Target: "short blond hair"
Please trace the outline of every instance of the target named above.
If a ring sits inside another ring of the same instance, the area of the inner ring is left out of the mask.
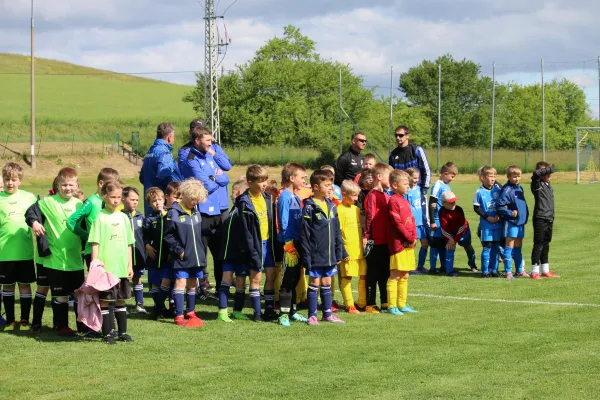
[[[160,188],[156,187],[151,187],[146,191],[145,198],[147,203],[150,203],[156,199],[156,198],[161,197],[165,198],[165,194],[164,193]]]
[[[518,173],[522,173],[522,170],[516,165],[510,165],[510,166],[506,168],[506,176],[509,177],[518,172]]]
[[[346,194],[355,195],[359,193],[360,189],[359,185],[351,180],[344,180],[341,185],[341,192]]]
[[[380,162],[375,165],[373,169],[375,177],[380,174],[390,173],[393,169],[393,167],[386,163],[384,163]]]
[[[441,169],[440,174],[448,173],[456,175],[458,175],[458,169],[454,162],[448,162],[444,164]]]
[[[195,200],[201,203],[205,202],[208,195],[208,193],[202,182],[195,178],[191,178],[184,180],[179,189],[180,194],[188,198],[188,199]]]
[[[320,167],[321,170],[325,170],[335,173],[335,170],[333,166],[329,165],[324,165]]]
[[[491,166],[486,165],[481,168],[481,176],[487,176],[493,173],[493,174],[497,174],[497,172],[495,168]]]
[[[420,171],[414,168],[408,168],[404,171],[411,177],[413,177],[414,174],[420,175]]]
[[[256,164],[248,167],[246,173],[246,180],[249,182],[265,182],[268,178],[268,173],[267,169],[260,165]]]
[[[395,170],[390,173],[389,180],[390,184],[391,184],[403,181],[409,181],[410,176],[407,172],[400,170]]]
[[[23,180],[24,172],[22,167],[18,164],[13,162],[8,162],[10,163],[5,164],[2,170],[2,178],[4,179],[8,179],[12,177],[16,177],[21,181]]]

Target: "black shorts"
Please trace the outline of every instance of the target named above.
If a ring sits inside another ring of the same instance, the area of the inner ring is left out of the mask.
[[[52,298],[61,297],[66,297],[70,294],[72,294],[83,284],[85,279],[83,270],[71,271],[65,271],[48,268],[48,275]]]
[[[115,286],[107,291],[101,292],[99,294],[99,299],[103,301],[107,301],[126,300],[131,297],[131,292],[130,283],[127,278],[121,278],[119,283]]]
[[[37,286],[40,287],[46,287],[46,288],[50,287],[49,278],[50,269],[46,267],[45,267],[41,264],[37,264]]]
[[[13,285],[17,283],[24,284],[36,283],[35,270],[35,265],[33,260],[26,260],[24,261],[4,261],[0,262],[0,285]]]

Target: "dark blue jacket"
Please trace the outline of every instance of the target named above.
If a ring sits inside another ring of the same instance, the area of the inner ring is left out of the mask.
[[[497,212],[504,221],[508,221],[519,226],[524,225],[527,223],[529,215],[528,207],[524,196],[524,192],[521,185],[513,185],[508,182],[503,186],[499,197],[496,203],[496,208]],[[512,214],[512,210],[517,210],[517,216],[513,219]]]
[[[330,199],[326,199],[328,210],[322,210],[314,201],[312,197],[304,200],[303,216],[301,224],[299,241],[302,264],[309,269],[313,267],[330,267],[335,265],[346,257],[347,253],[344,248],[342,240],[337,208]]]
[[[144,158],[143,164],[140,171],[139,180],[142,184],[144,188],[144,193],[151,187],[158,187],[164,191],[169,183],[173,181],[182,182],[183,178],[175,161],[172,155],[172,146],[162,139],[156,139],[149,149]],[[149,214],[151,211],[150,207],[145,202],[145,213]]]
[[[133,269],[144,269],[146,264],[146,260],[147,256],[145,248],[145,244],[143,238],[143,234],[144,216],[142,213],[136,212],[132,218],[132,213],[129,211],[122,210],[128,217],[130,221],[131,227],[134,233],[135,244],[133,250]]]
[[[150,215],[145,218],[144,223],[143,233],[144,247],[147,243],[154,248],[157,254],[157,258],[153,259],[148,256],[146,260],[146,268],[160,268],[163,266],[167,265],[169,258],[169,252],[164,242],[164,227],[165,217],[161,212],[153,211]]]
[[[227,171],[231,170],[232,166],[231,160],[224,151],[219,145],[215,143],[211,147],[215,152],[213,158],[219,168],[223,171]],[[228,193],[228,186],[223,186],[218,189],[219,203],[221,207],[221,211],[228,210],[229,208],[230,201]]]
[[[177,201],[169,209],[164,223],[165,229],[164,236],[164,240],[174,261],[173,268],[180,269],[203,267],[207,266],[204,246],[202,240],[202,229],[201,225],[202,221],[200,213],[194,208],[191,215],[185,212],[181,207]],[[184,253],[183,259],[179,256]]]
[[[225,260],[246,265],[253,269],[261,269],[263,265],[263,240],[261,235],[259,219],[247,189],[243,194],[238,197],[222,229],[223,234],[222,259]],[[276,237],[275,205],[270,195],[264,192],[263,194],[267,207],[269,226],[269,246],[268,251],[272,252],[273,259],[277,261],[278,247]]]

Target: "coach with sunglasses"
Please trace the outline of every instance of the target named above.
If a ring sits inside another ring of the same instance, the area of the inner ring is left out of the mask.
[[[420,175],[418,184],[420,188],[422,195],[426,197],[430,185],[431,173],[427,158],[424,149],[421,147],[409,142],[410,136],[410,132],[408,127],[404,125],[400,125],[395,130],[395,136],[398,147],[391,152],[389,158],[389,163],[394,169],[404,170],[411,168],[419,171]]]
[[[353,180],[357,174],[361,172],[364,162],[364,156],[359,153],[366,147],[367,141],[365,134],[361,132],[356,132],[352,134],[351,141],[352,144],[348,150],[340,155],[335,164],[335,176],[334,183],[339,186],[345,180]]]

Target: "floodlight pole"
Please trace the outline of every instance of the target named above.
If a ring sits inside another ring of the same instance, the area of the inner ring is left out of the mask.
[[[598,109],[598,115],[599,127],[600,125],[600,55],[598,58],[598,74],[599,92]]]
[[[214,15],[214,0],[206,0],[205,5],[205,67],[204,71],[205,75],[205,112],[208,112],[207,119],[210,124],[214,139],[218,144],[220,141],[220,125],[219,110],[218,87],[218,73],[217,69],[218,57],[218,50],[219,46],[226,46],[228,43],[219,43],[217,38],[216,19],[224,17]]]
[[[544,73],[544,61],[545,60],[541,59],[541,80],[542,102],[542,160],[545,161],[546,155],[546,141],[545,118],[545,96]]]
[[[437,153],[437,163],[436,170],[439,171],[440,169],[440,158],[441,136],[441,81],[442,67],[440,63],[438,66],[438,120]]]
[[[343,144],[342,146],[343,138],[343,113],[342,92],[342,68],[340,68],[339,71],[339,107],[340,111],[339,116],[339,150],[340,154],[342,153],[343,149]]]
[[[492,106],[491,129],[490,152],[490,166],[494,165],[493,164],[493,155],[494,139],[495,117],[495,78],[496,64],[494,60],[493,65],[493,77],[492,100]]]
[[[30,148],[31,166],[34,170],[36,168],[35,151],[35,84],[34,53],[34,2],[35,1],[31,0],[31,57],[30,55],[31,63],[31,119],[31,144]]]
[[[389,132],[389,140],[388,151],[391,152],[392,145],[393,123],[393,93],[392,89],[393,85],[393,66],[391,66],[390,73],[390,111]]]

